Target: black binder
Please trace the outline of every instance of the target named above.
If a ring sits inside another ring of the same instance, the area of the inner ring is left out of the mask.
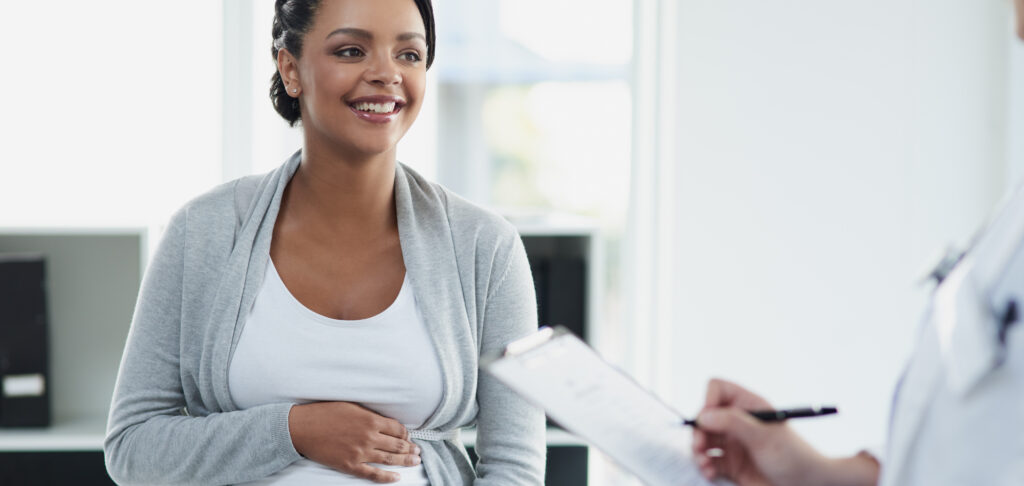
[[[530,257],[529,260],[534,281],[538,307],[538,319],[540,326],[563,326],[584,340],[588,337],[584,325],[586,317],[586,264],[583,258],[553,256],[555,257]]]
[[[0,427],[25,427],[48,426],[50,422],[50,388],[49,383],[47,307],[45,284],[45,260],[41,255],[11,254],[0,254]]]

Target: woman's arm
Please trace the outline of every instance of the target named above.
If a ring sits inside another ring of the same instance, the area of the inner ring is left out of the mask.
[[[475,446],[478,457],[476,486],[508,486],[525,485],[538,486],[544,484],[545,458],[545,422],[542,410],[531,405],[486,373],[480,373],[477,395],[479,409],[477,424],[478,433]],[[515,235],[505,270],[496,272],[489,289],[483,316],[481,355],[497,352],[512,341],[537,331],[537,312],[531,272],[521,240]]]
[[[121,485],[138,484],[226,484],[261,478],[281,469],[300,457],[292,445],[288,427],[288,416],[292,405],[287,403],[263,406],[236,412],[211,414],[202,418],[182,415],[186,404],[180,364],[182,287],[187,218],[187,209],[183,209],[174,216],[157,251],[153,256],[141,289],[114,391],[104,448],[108,472]],[[192,383],[189,388],[198,389],[198,384]]]

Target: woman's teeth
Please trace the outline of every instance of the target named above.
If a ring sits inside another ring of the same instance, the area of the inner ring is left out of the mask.
[[[395,102],[379,103],[375,103],[361,102],[354,105],[357,110],[361,111],[377,113],[390,113],[394,111],[396,103]]]

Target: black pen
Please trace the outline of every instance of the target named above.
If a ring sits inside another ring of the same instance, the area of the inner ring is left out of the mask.
[[[817,407],[808,407],[792,409],[776,410],[762,410],[748,411],[748,413],[757,419],[762,422],[779,422],[794,418],[799,418],[814,417],[839,413],[835,406],[819,406]],[[683,421],[683,426],[697,426],[697,419],[687,419]]]

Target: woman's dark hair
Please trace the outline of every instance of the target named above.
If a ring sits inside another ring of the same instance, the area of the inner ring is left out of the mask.
[[[272,31],[273,40],[272,47],[272,56],[276,63],[279,49],[286,49],[297,59],[301,56],[303,37],[311,28],[321,0],[276,0]],[[301,111],[298,100],[289,96],[279,71],[275,71],[271,80],[270,97],[276,111],[293,127],[301,118]],[[425,26],[427,49],[426,67],[429,69],[433,62],[435,50],[435,26],[431,0],[414,0]]]

